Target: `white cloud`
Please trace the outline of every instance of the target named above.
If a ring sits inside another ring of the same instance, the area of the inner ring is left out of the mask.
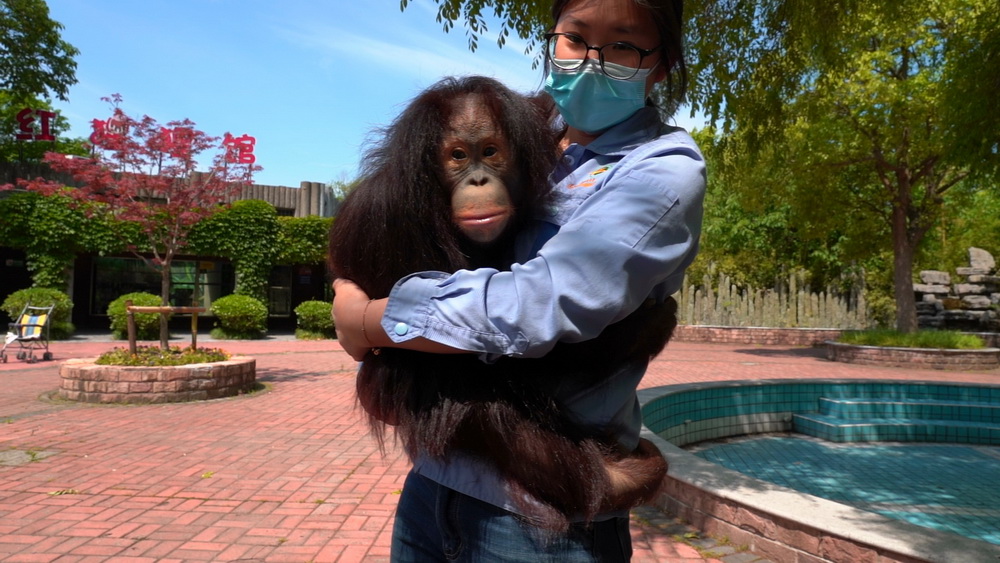
[[[464,35],[459,36],[462,30],[454,30],[449,34],[444,34],[439,30],[433,30],[433,35],[417,33],[412,29],[403,28],[376,36],[348,31],[332,26],[311,25],[296,28],[286,27],[277,32],[287,40],[304,48],[319,52],[328,65],[348,58],[383,74],[388,73],[402,79],[408,78],[424,85],[428,84],[445,75],[481,74],[494,77],[517,90],[526,91],[535,90],[540,82],[539,71],[531,68],[533,57],[523,54],[523,48],[509,45],[500,50],[495,44],[495,39],[481,39],[477,52],[470,52]]]

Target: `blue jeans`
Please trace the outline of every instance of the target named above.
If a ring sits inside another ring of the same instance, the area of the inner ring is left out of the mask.
[[[394,524],[391,553],[393,562],[513,562],[517,561],[532,562],[626,562],[631,559],[632,549],[628,518],[622,517],[593,523],[587,526],[575,524],[564,534],[553,534],[535,527],[519,516],[445,487],[412,471],[407,477],[398,506]]]

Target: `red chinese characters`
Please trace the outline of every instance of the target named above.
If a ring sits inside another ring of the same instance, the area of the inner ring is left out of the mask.
[[[96,146],[105,146],[109,143],[121,138],[128,133],[128,126],[125,120],[118,113],[106,120],[100,120],[96,119],[92,120],[92,133],[89,138],[90,142]]]
[[[41,109],[25,108],[16,114],[16,120],[18,124],[18,131],[16,135],[16,140],[54,141],[55,137],[51,130],[52,123],[57,114],[51,111]],[[36,132],[34,124],[37,117],[40,122],[40,131]]]
[[[223,141],[223,145],[226,149],[226,161],[232,163],[247,164],[251,164],[255,163],[256,158],[253,152],[256,140],[255,137],[245,134],[239,137],[234,137],[230,134],[226,133]]]

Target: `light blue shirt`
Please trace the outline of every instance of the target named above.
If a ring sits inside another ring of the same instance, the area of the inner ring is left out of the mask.
[[[516,263],[509,272],[483,268],[453,273],[423,272],[404,277],[392,290],[381,325],[397,343],[420,336],[458,348],[478,352],[487,361],[500,355],[530,358],[544,356],[558,341],[577,342],[594,338],[607,326],[626,317],[650,296],[660,301],[680,289],[685,269],[697,254],[705,186],[705,162],[694,141],[683,129],[663,125],[655,108],[646,107],[586,146],[572,145],[564,152],[564,164],[552,175],[555,186],[553,204],[519,240]],[[635,391],[647,366],[646,361],[626,365],[596,387],[574,386],[570,376],[556,393],[568,414],[584,424],[616,429],[621,445],[631,450],[637,444],[641,420]],[[503,484],[485,463],[457,455],[445,462],[424,458],[415,461],[415,470],[434,481],[484,501],[516,511]]]

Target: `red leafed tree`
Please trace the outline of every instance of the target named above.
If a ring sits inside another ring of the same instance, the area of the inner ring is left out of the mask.
[[[53,170],[71,174],[83,187],[64,191],[81,203],[86,202],[87,211],[137,225],[146,239],[146,248],[128,247],[133,253],[161,274],[161,299],[164,306],[169,304],[172,259],[186,246],[188,236],[193,226],[217,212],[251,182],[253,173],[261,169],[255,164],[249,137],[234,138],[227,133],[224,142],[197,129],[191,120],[172,121],[163,126],[148,116],[135,120],[120,109],[121,97],[117,94],[105,99],[112,107],[112,116],[106,120],[93,120],[92,157],[84,158],[48,152],[44,158]],[[22,187],[44,193],[63,191],[64,185],[36,178],[32,181],[18,181]],[[209,170],[205,172],[196,171],[198,156],[211,150],[215,151]],[[161,317],[160,332],[161,348],[166,349],[168,345],[167,316]]]

